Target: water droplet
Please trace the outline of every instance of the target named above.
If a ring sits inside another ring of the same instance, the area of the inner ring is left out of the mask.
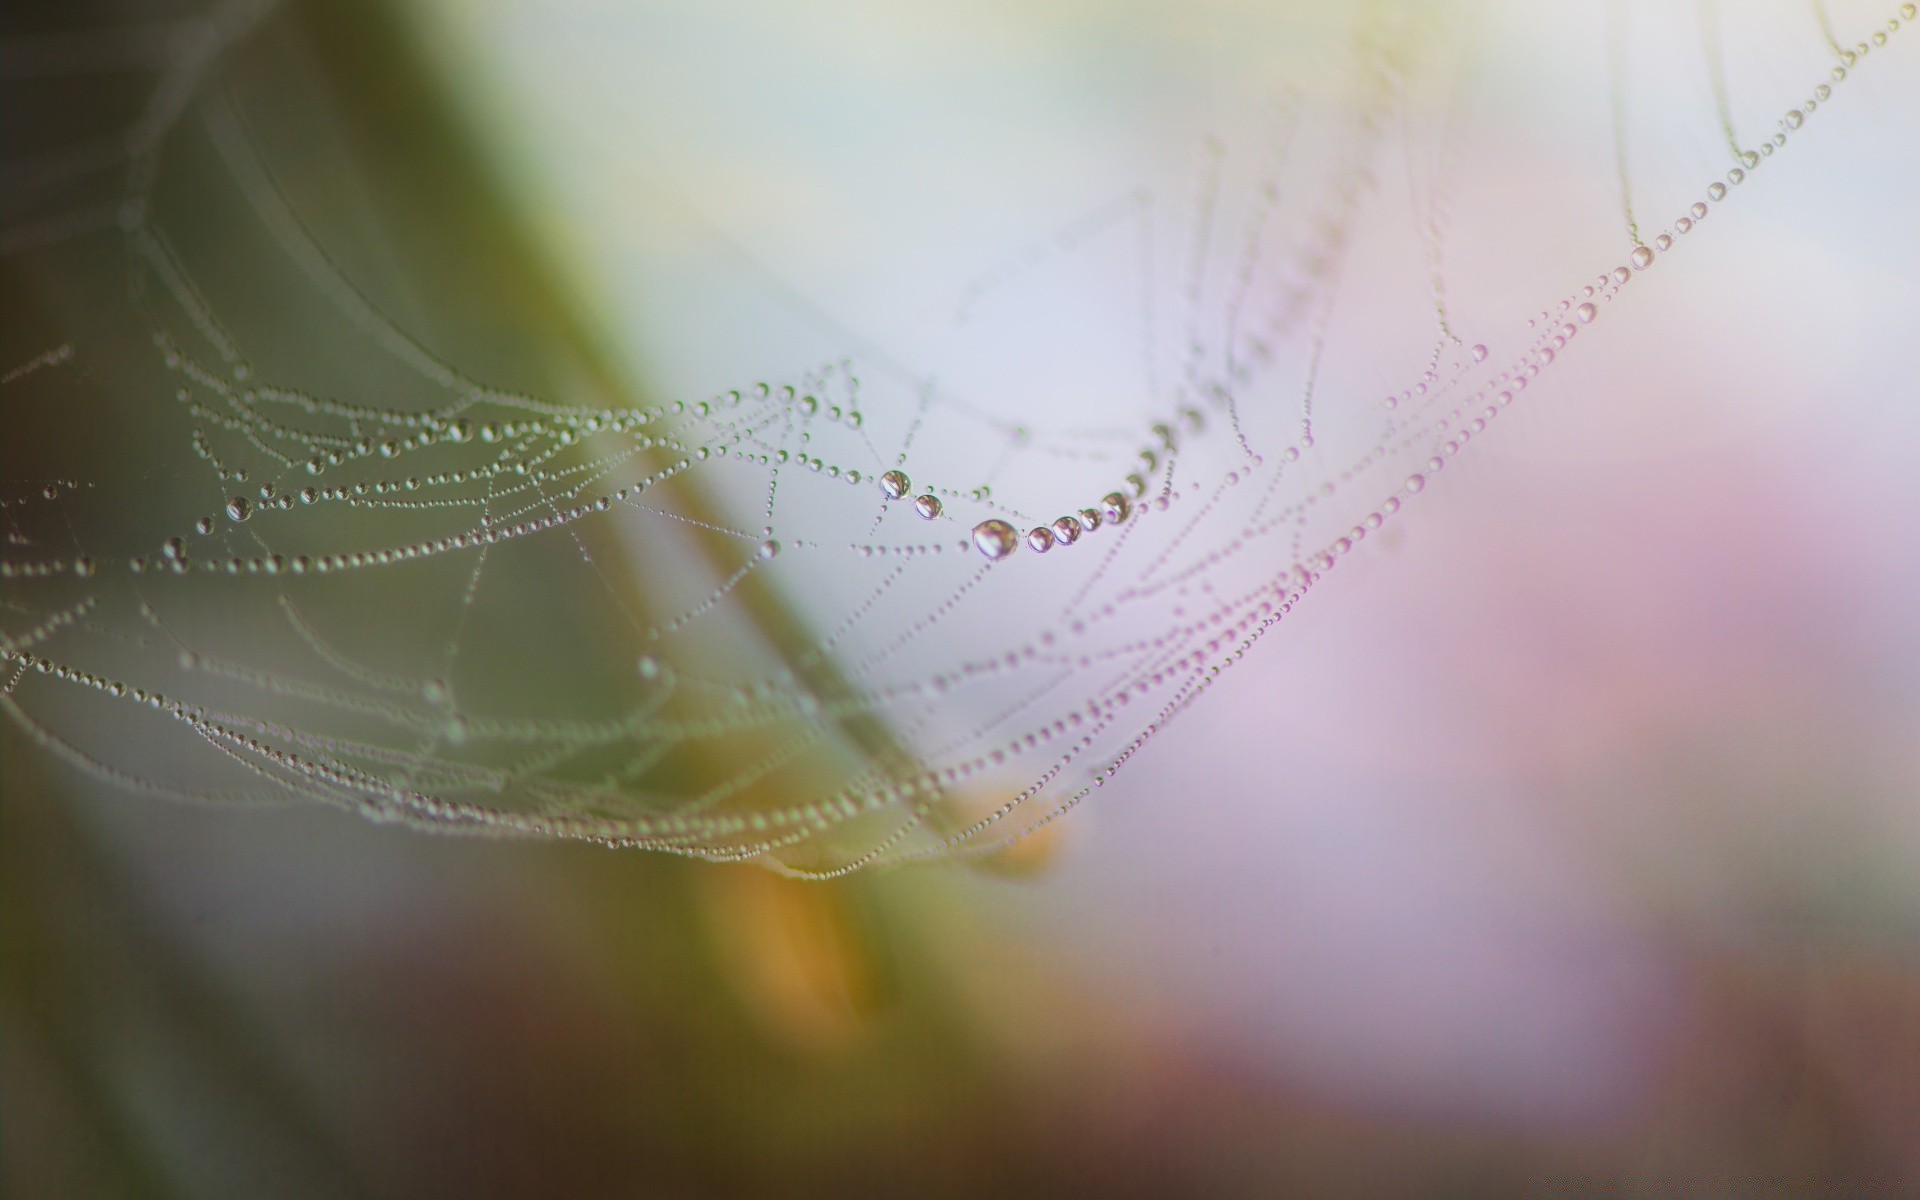
[[[1052,529],[1056,539],[1060,544],[1069,545],[1077,541],[1082,532],[1082,528],[1078,520],[1070,516],[1064,516],[1052,522]]]
[[[1655,238],[1654,245],[1657,250],[1664,252],[1671,248],[1673,241],[1671,237],[1663,233],[1659,235]]]
[[[448,426],[444,435],[447,441],[458,443],[464,443],[470,440],[473,435],[473,427],[471,421],[464,418],[454,420]]]
[[[1695,202],[1690,208],[1690,214],[1693,219],[1697,221],[1703,219],[1708,213],[1708,206],[1703,202]]]
[[[72,565],[72,572],[76,577],[85,578],[92,576],[95,571],[95,565],[91,559],[85,556],[81,556],[74,559]]]
[[[1416,473],[1409,476],[1405,484],[1406,491],[1410,494],[1415,494],[1423,490],[1426,485],[1426,480],[1423,475]]]
[[[252,515],[253,507],[252,503],[244,496],[235,496],[230,498],[226,506],[226,513],[229,519],[235,522],[244,522]]]
[[[1583,323],[1590,323],[1597,318],[1597,309],[1591,302],[1580,304],[1575,311],[1577,317]]]
[[[1031,549],[1037,553],[1045,553],[1051,549],[1054,544],[1055,540],[1052,530],[1044,525],[1030,530],[1027,536],[1027,542]]]
[[[184,557],[184,542],[178,537],[170,537],[163,543],[162,552],[164,557],[171,561],[181,561]]]
[[[974,546],[990,560],[1001,560],[1012,554],[1017,547],[1019,538],[1013,526],[998,518],[992,518],[981,522],[973,528],[972,539]]]
[[[881,475],[879,482],[882,492],[890,499],[898,500],[904,497],[911,488],[909,477],[899,470],[889,470]]]
[[[1630,255],[1630,261],[1635,268],[1644,270],[1651,266],[1654,260],[1654,255],[1651,249],[1643,245],[1635,248]]]
[[[642,679],[655,679],[660,676],[662,669],[660,662],[653,654],[641,655],[637,661],[637,672]]]
[[[1744,170],[1736,166],[1728,172],[1727,179],[1729,183],[1737,185],[1744,181],[1746,174]]]
[[[1099,510],[1090,507],[1081,509],[1077,514],[1078,521],[1086,532],[1092,532],[1098,529],[1103,521]]]
[[[782,546],[776,539],[767,539],[761,543],[757,549],[757,555],[762,560],[771,560],[779,554]]]
[[[1690,231],[1694,223],[1689,217],[1683,216],[1677,219],[1674,226],[1677,233],[1684,234]]]
[[[1803,126],[1805,118],[1804,113],[1796,109],[1788,112],[1785,118],[1788,128],[1797,130]]]
[[[931,520],[938,518],[943,510],[942,502],[935,496],[930,494],[924,494],[914,499],[914,507],[916,512],[922,519]]]
[[[1488,348],[1483,344],[1476,344],[1471,348],[1470,353],[1473,361],[1476,363],[1484,362],[1487,358],[1489,354]]]
[[[1716,181],[1708,186],[1707,193],[1710,199],[1717,202],[1724,199],[1728,190],[1725,184]]]
[[[1101,510],[1106,520],[1115,524],[1124,523],[1131,514],[1132,504],[1127,496],[1119,492],[1112,492],[1102,497]]]

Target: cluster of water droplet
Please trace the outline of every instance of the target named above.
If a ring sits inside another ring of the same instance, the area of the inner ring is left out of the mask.
[[[8,547],[0,572],[11,587],[0,704],[32,737],[86,771],[166,791],[33,711],[30,677],[171,719],[243,772],[246,784],[432,829],[584,838],[727,860],[777,856],[825,841],[837,851],[809,864],[823,874],[931,854],[989,851],[1068,812],[1202,695],[1339,563],[1390,523],[1595,325],[1638,273],[1652,269],[1825,106],[1859,60],[1915,16],[1908,4],[1778,121],[1778,129],[1655,234],[1539,311],[1499,352],[1455,333],[1437,282],[1434,351],[1342,441],[1316,413],[1313,374],[1301,394],[1275,384],[1284,354],[1316,348],[1373,176],[1368,157],[1398,99],[1399,65],[1372,46],[1353,159],[1283,253],[1262,248],[1279,189],[1256,187],[1238,281],[1275,256],[1287,266],[1264,312],[1230,288],[1228,314],[1192,312],[1179,382],[1138,415],[1118,460],[1105,440],[993,423],[941,403],[927,384],[904,430],[886,420],[908,403],[868,408],[851,362],[662,405],[581,406],[490,388],[423,357],[413,403],[367,403],[285,385],[247,359],[140,211],[127,221],[130,246],[200,341],[154,334],[202,496],[185,514],[156,506],[150,538],[124,555],[78,545],[39,509],[83,502],[83,485],[64,479],[4,499]],[[487,708],[468,700],[472,675],[523,648],[460,641],[497,576],[531,560],[529,591],[546,584],[548,542],[576,547],[582,574],[563,586],[616,593],[608,653],[632,665],[619,706],[571,717]],[[445,610],[449,659],[414,671],[365,662],[326,638],[302,608],[337,576],[452,561],[465,569]],[[972,487],[933,486],[908,474],[956,478],[951,462],[922,469],[914,438],[940,425],[992,428],[1015,458],[1040,434],[1092,465],[1057,490],[1008,488],[983,465]],[[629,612],[601,546],[663,525],[713,543],[708,557],[643,559],[633,568],[658,604]],[[272,619],[299,652],[299,668],[224,658],[216,634],[178,632],[205,610]],[[1194,241],[1204,251],[1223,188],[1215,145],[1203,171]],[[799,614],[773,652],[741,633],[778,601]],[[342,286],[330,298],[401,342],[399,329]],[[1075,246],[1144,208],[1136,197],[1076,231]],[[67,348],[6,373],[9,387],[73,359]],[[120,654],[155,673],[136,682],[100,665]],[[1438,207],[1421,215],[1431,238],[1445,226]],[[835,597],[824,619],[807,608],[815,595]],[[690,501],[700,485],[722,494],[711,506]]]

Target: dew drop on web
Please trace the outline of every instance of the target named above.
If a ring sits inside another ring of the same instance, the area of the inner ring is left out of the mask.
[[[194,26],[157,59],[213,155],[164,136],[144,168],[75,183],[5,231],[79,279],[136,354],[84,363],[140,451],[113,458],[104,439],[84,481],[49,469],[8,492],[7,637],[47,662],[7,695],[36,721],[68,711],[49,689],[115,666],[106,718],[55,729],[107,765],[184,795],[255,791],[309,798],[422,827],[568,836],[819,872],[991,847],[1067,813],[1277,629],[1325,573],[1399,545],[1408,511],[1448,501],[1432,479],[1506,438],[1513,405],[1577,404],[1568,364],[1617,352],[1670,287],[1730,286],[1696,263],[1733,250],[1784,189],[1733,189],[1752,171],[1787,172],[1854,110],[1832,98],[1907,51],[1864,27],[1839,68],[1811,22],[1742,25],[1807,69],[1765,109],[1761,84],[1740,78],[1721,114],[1667,103],[1714,93],[1696,15],[1635,10],[1636,37],[1687,49],[1669,60],[1631,51],[1622,92],[1560,91],[1559,54],[1593,67],[1592,45],[1544,48],[1510,64],[1544,104],[1586,105],[1578,128],[1617,131],[1557,147],[1572,163],[1493,169],[1486,152],[1520,134],[1474,98],[1445,39],[1395,6],[1334,7],[1321,68],[1343,86],[1304,89],[1289,101],[1286,156],[1224,62],[1220,129],[1121,130],[1145,177],[1090,205],[1081,159],[1060,157],[1073,186],[1014,205],[911,191],[916,174],[833,157],[794,167],[859,234],[816,246],[801,214],[744,238],[778,267],[819,266],[789,285],[684,238],[662,210],[633,216],[688,256],[564,314],[605,342],[549,344],[555,298],[499,261],[500,281],[300,215],[329,201],[310,169],[252,130],[330,120],[273,71],[222,67],[274,49]],[[638,164],[610,141],[580,164],[556,143],[525,150],[533,198],[606,241],[570,203]],[[75,336],[65,357],[6,371],[5,431],[32,405],[70,424]],[[112,716],[156,695],[199,707],[199,722]],[[103,211],[112,229],[98,244],[59,240]],[[342,169],[386,170],[341,133]],[[703,215],[726,240],[740,212],[720,203]],[[477,29],[496,29],[487,6],[454,6]],[[1609,337],[1573,343],[1609,304]],[[41,633],[84,592],[87,615]],[[767,167],[751,155],[725,178],[757,178]],[[909,106],[943,84],[917,75]],[[1713,214],[1711,236],[1674,240]],[[1626,286],[1662,256],[1661,278]],[[1299,65],[1281,54],[1259,80]]]
[[[1014,527],[1005,521],[997,518],[991,518],[977,524],[972,531],[972,543],[980,553],[991,560],[1003,559],[1012,554],[1017,547],[1019,539]]]

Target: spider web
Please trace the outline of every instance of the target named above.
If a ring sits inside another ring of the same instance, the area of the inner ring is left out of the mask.
[[[1521,297],[1504,265],[1454,253],[1456,225],[1492,220],[1474,86],[1484,28],[1447,6],[1372,6],[1321,39],[1328,53],[1225,135],[1190,133],[1182,176],[1128,188],[981,268],[951,301],[943,371],[840,329],[804,296],[758,280],[811,331],[767,349],[748,328],[698,362],[712,384],[659,396],[556,302],[534,253],[484,224],[434,232],[389,215],[392,164],[325,105],[324,57],[301,50],[305,18],[264,3],[230,3],[168,21],[16,35],[0,59],[8,88],[48,109],[84,91],[87,104],[10,136],[4,216],[13,348],[47,346],[6,372],[5,712],[30,738],[89,773],[143,793],[223,804],[305,799],[436,832],[582,839],[828,875],[882,862],[1001,852],[1102,788],[1369,541],[1391,536],[1509,411],[1584,352],[1641,273],[1685,270],[1686,249],[1838,114],[1856,74],[1883,66],[1915,9],[1744,30],[1751,95],[1729,88],[1730,13],[1610,10],[1602,42],[1569,49],[1568,77],[1608,83],[1573,98],[1608,185],[1542,217],[1557,282]],[[1633,80],[1666,67],[1695,110],[1639,112]],[[1082,318],[1113,335],[1065,350]]]

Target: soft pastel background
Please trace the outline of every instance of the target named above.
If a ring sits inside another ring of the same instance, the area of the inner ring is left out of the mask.
[[[1920,1178],[1920,480],[1912,314],[1919,311],[1920,31],[1903,31],[1674,261],[1636,283],[1571,357],[1384,537],[1336,572],[1274,638],[1058,831],[1046,871],[1020,880],[928,867],[829,885],[574,847],[433,841],[314,811],[207,812],[98,792],[11,740],[6,744],[4,1152],[12,1195],[571,1196],[1079,1191],[1126,1194],[1902,1194]],[[317,37],[344,108],[401,60],[480,132],[478,158],[602,335],[662,394],[703,391],[842,341],[985,386],[1038,369],[1081,379],[1126,353],[1131,309],[1104,294],[1059,320],[1061,354],[982,362],[952,318],[966,284],[1022,246],[1142,183],[1180,193],[1198,134],[1245,135],[1248,110],[1283,82],[1314,88],[1351,15],[1335,7],[805,6],[447,3]],[[1443,25],[1463,66],[1453,255],[1459,303],[1497,334],[1624,252],[1608,112],[1603,12],[1491,3]],[[1723,165],[1694,20],[1632,4],[1641,215],[1677,207]],[[1730,86],[1762,129],[1828,65],[1807,7],[1783,2],[1724,12]],[[355,37],[408,42],[419,58],[354,57]],[[1867,29],[1890,13],[1833,4],[1835,29]]]

